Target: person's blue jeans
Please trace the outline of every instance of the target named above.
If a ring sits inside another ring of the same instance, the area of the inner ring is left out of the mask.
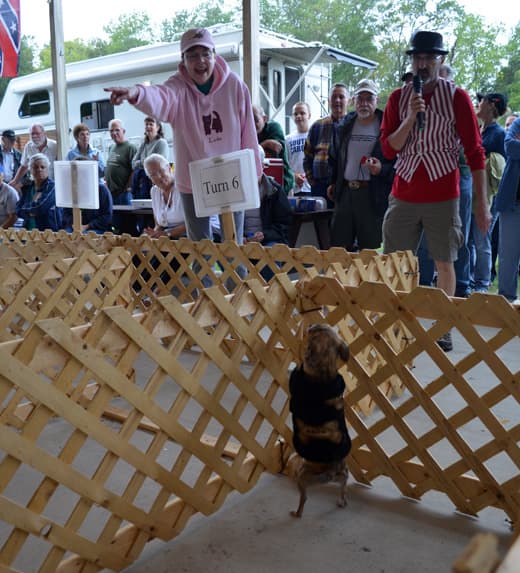
[[[461,228],[464,238],[464,243],[459,250],[457,260],[454,264],[456,279],[456,285],[455,296],[462,297],[467,297],[470,293],[470,253],[468,245],[470,229],[472,197],[472,175],[460,175],[460,188],[459,211],[461,222]],[[427,244],[424,233],[423,234],[417,252],[420,275],[419,284],[425,286],[431,286],[433,282],[435,271],[434,261],[429,256]]]
[[[518,272],[520,260],[520,203],[517,203],[513,210],[500,212],[499,217],[500,222],[499,233],[498,258],[498,292],[510,301],[514,301],[518,297],[517,293],[518,285]]]
[[[491,281],[491,235],[490,231],[483,234],[477,225],[475,216],[472,214],[471,219],[470,242],[471,278],[471,284],[473,289],[477,292],[487,292]]]
[[[430,258],[428,250],[426,238],[424,232],[423,233],[416,254],[418,258],[419,268],[419,284],[422,286],[432,286],[435,274],[435,268],[434,261]]]
[[[456,285],[455,296],[460,297],[467,297],[470,293],[470,261],[469,238],[471,219],[472,195],[472,178],[471,174],[465,175],[461,174],[460,179],[460,189],[459,212],[462,226],[461,228],[464,238],[464,242],[458,252],[458,257],[454,264],[456,279]]]

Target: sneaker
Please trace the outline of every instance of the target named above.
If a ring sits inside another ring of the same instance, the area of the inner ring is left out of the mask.
[[[448,352],[452,350],[453,348],[453,344],[452,340],[451,331],[448,331],[443,335],[436,341],[437,343],[444,352]]]

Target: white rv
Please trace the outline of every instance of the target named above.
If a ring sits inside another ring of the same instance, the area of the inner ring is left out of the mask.
[[[117,116],[124,122],[128,139],[137,144],[142,140],[144,129],[144,115],[126,103],[118,107],[111,105],[104,87],[116,85],[132,85],[136,83],[161,83],[174,73],[180,60],[180,42],[173,42],[132,49],[125,52],[73,63],[66,64],[67,99],[70,129],[81,121],[91,128],[91,144],[106,154],[111,141],[107,128],[110,120]],[[307,43],[261,29],[259,40],[261,58],[260,79],[261,103],[271,119],[278,121],[287,132],[292,131],[291,108],[296,101],[303,100],[310,104],[313,118],[318,118],[326,113],[328,92],[330,87],[332,63],[344,62],[372,69],[378,64],[360,56],[318,43]],[[0,129],[12,129],[25,140],[32,123],[42,123],[52,136],[55,125],[55,113],[52,86],[52,73],[50,69],[11,79],[0,107]],[[233,71],[242,75],[242,30],[233,25],[218,25],[212,27],[217,53],[225,58]],[[164,125],[165,135],[172,146],[171,126]]]

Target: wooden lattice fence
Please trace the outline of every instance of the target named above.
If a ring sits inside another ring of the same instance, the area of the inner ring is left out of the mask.
[[[142,309],[155,304],[158,296],[173,293],[180,302],[194,302],[200,290],[211,284],[217,285],[223,293],[232,292],[242,281],[241,277],[256,278],[266,285],[275,275],[290,271],[293,279],[323,275],[336,277],[342,284],[357,285],[366,280],[381,282],[397,290],[410,290],[417,284],[417,260],[409,253],[396,253],[387,257],[371,250],[352,255],[341,248],[318,252],[314,247],[293,250],[283,245],[265,249],[256,243],[240,247],[231,242],[216,244],[210,241],[194,242],[187,240],[171,241],[165,238],[158,240],[108,234],[104,236],[30,231],[4,231],[0,252],[0,260],[7,261],[4,276],[17,275],[20,292],[8,291],[0,300],[0,341],[23,334],[36,319],[67,315],[69,324],[88,322],[100,307],[118,303]],[[96,261],[96,252],[105,259],[112,251],[116,252],[93,274],[80,266],[87,260]],[[388,397],[401,392],[401,383],[394,376],[384,385]],[[366,368],[373,371],[378,365],[377,355],[367,351],[365,358]],[[369,398],[359,401],[358,407],[368,415],[375,405]],[[395,330],[394,345],[406,345],[407,333]],[[66,273],[73,260],[72,253],[80,254],[71,272]],[[104,276],[115,255],[119,263]],[[126,250],[130,260],[121,262],[121,249]],[[42,276],[50,280],[46,286],[41,284]],[[265,278],[266,267],[271,274]]]
[[[300,283],[281,272],[267,284],[257,277],[237,285],[230,296],[221,284],[198,291],[196,300],[183,304],[179,297],[155,295],[153,305],[142,311],[125,297],[135,282],[134,265],[122,269],[116,252],[111,262],[92,251],[93,242],[73,261],[22,265],[30,293],[37,290],[32,278],[38,271],[59,289],[97,273],[103,261],[107,275],[99,275],[97,290],[112,280],[121,290],[106,307],[107,298],[91,296],[89,322],[81,325],[67,319],[67,306],[57,302],[45,317],[27,313],[28,327],[0,342],[0,567],[2,571],[93,572],[105,568],[120,570],[136,560],[150,538],[171,539],[181,532],[195,513],[208,515],[218,510],[233,491],[244,492],[254,487],[263,471],[281,471],[292,453],[288,397],[288,373],[298,358],[300,335],[308,323],[326,322],[335,327],[350,345],[351,359],[342,373],[347,381],[346,412],[353,443],[348,465],[355,480],[368,484],[386,475],[405,496],[419,499],[431,491],[443,492],[458,510],[474,515],[493,506],[514,522],[520,510],[520,415],[520,356],[519,349],[520,310],[497,295],[474,295],[468,299],[449,299],[440,290],[419,287],[401,291],[393,289],[389,278],[377,282],[345,280],[369,272],[414,277],[373,255],[353,273],[348,266],[329,264],[323,272],[309,270]],[[434,341],[449,328],[454,330],[455,352],[444,354]],[[242,254],[225,251],[224,259],[243,262]],[[53,294],[46,286],[39,300],[43,307]],[[42,243],[70,244],[52,236]],[[387,391],[398,380],[399,392]],[[131,261],[136,252],[126,248]]]
[[[130,305],[133,301],[130,287],[133,274],[129,253],[121,247],[116,247],[104,256],[85,249],[78,257],[64,258],[57,253],[42,257],[42,261],[26,263],[19,259],[5,259],[0,265],[0,342],[24,335],[27,330],[36,320],[56,316],[62,317],[67,324],[78,325],[88,323],[101,306]]]
[[[91,250],[99,254],[105,254],[115,247],[123,247],[130,253],[133,267],[131,293],[137,303],[144,307],[154,302],[158,295],[174,294],[182,302],[193,302],[199,290],[211,285],[218,285],[226,293],[231,292],[241,284],[243,278],[256,278],[267,285],[275,274],[290,273],[293,278],[310,278],[317,275],[336,276],[343,284],[356,285],[365,280],[383,282],[395,290],[409,291],[418,284],[418,267],[416,258],[410,252],[401,252],[383,256],[374,251],[363,251],[359,253],[349,253],[339,247],[320,252],[314,247],[291,249],[285,245],[276,245],[267,249],[256,243],[239,246],[229,241],[220,244],[209,241],[192,242],[187,239],[172,241],[167,238],[155,239],[145,236],[136,238],[125,235],[106,234],[101,237],[92,233],[85,235],[78,233],[0,230],[0,261],[15,258],[28,262],[41,260],[49,254],[57,254],[65,258],[74,257],[84,250]]]

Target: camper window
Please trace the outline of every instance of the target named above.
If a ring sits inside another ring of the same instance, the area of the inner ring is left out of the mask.
[[[80,105],[80,112],[81,122],[86,124],[91,131],[102,130],[107,130],[109,121],[115,118],[114,111],[114,107],[107,98],[104,100],[100,100],[89,102],[85,102]]]
[[[18,114],[20,118],[24,118],[48,114],[50,111],[50,98],[48,90],[38,90],[40,91],[29,92],[25,94],[19,109]]]

